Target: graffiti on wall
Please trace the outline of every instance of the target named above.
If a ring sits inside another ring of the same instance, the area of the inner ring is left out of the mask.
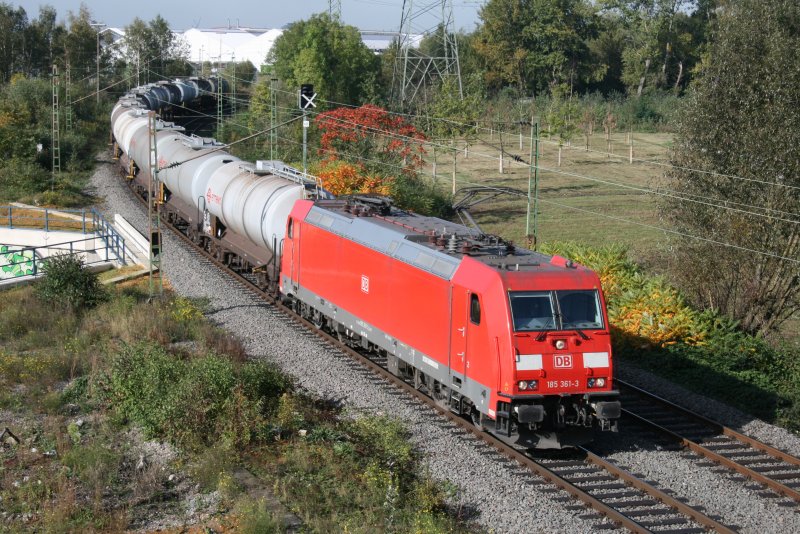
[[[0,245],[0,279],[6,279],[19,277],[34,274],[34,263],[35,259],[33,250],[20,250],[4,245]]]

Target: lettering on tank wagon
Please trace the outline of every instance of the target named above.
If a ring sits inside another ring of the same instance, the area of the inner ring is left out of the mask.
[[[206,198],[208,203],[221,204],[221,198],[220,196],[213,193],[210,187],[209,187],[206,194]]]

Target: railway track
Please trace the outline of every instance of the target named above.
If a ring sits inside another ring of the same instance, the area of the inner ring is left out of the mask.
[[[735,532],[714,519],[586,449],[569,458],[535,458],[508,445],[490,434],[482,431],[465,419],[449,411],[412,384],[392,374],[378,362],[354,350],[335,337],[318,329],[309,321],[298,315],[273,296],[261,290],[248,276],[237,272],[200,247],[176,227],[166,224],[173,234],[189,245],[195,256],[210,263],[227,274],[255,297],[272,305],[290,319],[313,333],[395,387],[403,390],[417,400],[432,408],[454,425],[481,440],[501,455],[567,493],[580,502],[579,506],[591,507],[598,514],[607,518],[608,522],[598,521],[593,528],[600,530],[622,528],[635,533],[663,532],[673,534],[692,534],[711,530],[726,534]],[[137,196],[146,206],[146,201]]]
[[[762,497],[774,497],[776,493],[792,499],[796,505],[800,505],[800,459],[736,431],[625,382],[617,380],[625,416],[642,425],[650,428],[715,463],[725,467],[766,487],[768,491],[762,492]]]

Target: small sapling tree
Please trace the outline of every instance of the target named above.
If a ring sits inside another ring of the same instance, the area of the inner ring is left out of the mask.
[[[37,283],[35,289],[37,296],[45,302],[62,306],[79,313],[83,311],[94,307],[106,299],[106,291],[100,283],[96,274],[90,271],[84,264],[82,259],[78,255],[63,254],[52,256],[46,260],[44,268],[45,274]]]

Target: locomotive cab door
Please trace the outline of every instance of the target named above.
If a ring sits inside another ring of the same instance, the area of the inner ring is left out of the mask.
[[[451,295],[451,312],[452,316],[451,323],[450,362],[451,385],[460,389],[467,375],[467,352],[469,329],[469,309],[471,292],[467,289],[459,286],[453,286]]]
[[[299,286],[299,237],[300,227],[293,218],[290,217],[287,224],[286,237],[284,241],[284,248],[283,253],[288,263],[290,279],[295,287]]]

